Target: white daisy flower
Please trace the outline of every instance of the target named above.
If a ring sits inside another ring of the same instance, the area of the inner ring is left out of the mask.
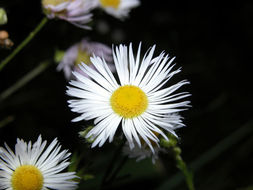
[[[84,62],[87,66],[88,64],[91,68],[95,69],[95,68],[92,63],[91,64],[90,58],[93,54],[97,56],[102,57],[108,62],[111,70],[115,70],[114,64],[110,64],[113,60],[112,56],[112,52],[111,48],[104,44],[97,42],[92,42],[87,39],[83,39],[79,42],[68,48],[63,57],[61,61],[57,67],[58,72],[59,71],[63,70],[66,79],[69,80],[72,78],[72,70],[76,71],[82,74],[88,76],[77,66],[82,62]]]
[[[69,166],[67,165],[71,164],[67,161],[70,155],[66,150],[60,151],[61,147],[58,143],[57,139],[54,139],[52,143],[45,149],[47,141],[43,141],[40,135],[37,141],[32,145],[31,140],[28,144],[21,139],[17,139],[17,142],[15,146],[15,153],[10,149],[6,143],[4,148],[0,146],[0,189],[5,190],[46,190],[50,189],[67,190],[73,190],[77,188],[77,183],[72,180],[77,177],[74,172],[60,172]]]
[[[45,13],[49,19],[58,18],[64,20],[65,20],[78,27],[85,29],[90,29],[90,27],[86,25],[92,20],[92,14],[90,13],[95,7],[96,9],[97,3],[93,0],[42,0],[42,3],[43,9]]]
[[[123,148],[123,154],[129,157],[130,158],[135,158],[137,162],[144,159],[149,158],[153,159],[152,160],[153,165],[159,157],[159,153],[163,152],[166,153],[166,149],[159,146],[151,141],[152,144],[154,149],[154,153],[150,150],[145,142],[142,143],[142,147],[136,146],[132,149],[129,148],[128,142],[126,142]],[[183,127],[184,125],[182,122],[182,118],[179,114],[175,113],[176,114],[168,114],[168,116],[164,119],[166,120],[170,119],[171,122],[173,126],[173,130]],[[158,137],[159,134],[157,133],[153,133]],[[169,140],[170,142],[170,139]]]
[[[155,45],[145,55],[141,61],[140,57],[141,43],[139,46],[136,59],[134,57],[131,43],[129,48],[123,45],[117,46],[113,52],[113,56],[117,74],[119,79],[118,83],[104,60],[95,56],[91,60],[97,71],[94,70],[83,63],[79,68],[88,74],[90,78],[84,76],[77,72],[72,73],[77,77],[78,81],[71,81],[70,84],[74,87],[68,87],[67,94],[78,99],[68,101],[72,111],[82,114],[71,121],[87,120],[94,119],[94,125],[85,138],[94,137],[93,148],[97,145],[102,146],[108,138],[111,143],[118,127],[121,123],[123,132],[128,141],[130,148],[134,148],[135,143],[141,148],[141,143],[140,138],[144,140],[149,147],[154,152],[151,141],[158,144],[159,140],[154,132],[160,134],[166,139],[168,139],[163,130],[167,131],[175,135],[173,121],[167,115],[184,110],[188,106],[189,101],[176,102],[190,95],[186,92],[172,94],[182,86],[190,82],[184,80],[169,87],[165,86],[172,76],[181,71],[179,69],[172,71],[174,65],[171,65],[174,59],[170,59],[169,56],[162,52],[157,58],[152,58],[155,50]]]
[[[98,4],[98,6],[102,9],[108,14],[113,16],[119,19],[123,19],[122,20],[127,17],[128,17],[130,10],[140,5],[140,1],[138,0],[96,0]]]

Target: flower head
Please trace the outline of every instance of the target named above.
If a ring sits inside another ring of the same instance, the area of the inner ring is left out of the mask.
[[[119,19],[123,19],[127,17],[128,17],[129,13],[131,9],[136,7],[140,5],[140,1],[138,0],[97,0],[98,6],[106,12],[106,13],[111,15]]]
[[[86,29],[90,29],[90,27],[86,25],[92,20],[92,15],[90,12],[97,6],[94,0],[42,0],[42,4],[44,11],[48,18],[53,19],[53,18],[57,18],[65,20],[69,22],[78,27]]]
[[[179,69],[172,71],[174,65],[172,65],[174,58],[170,59],[169,56],[162,53],[157,57],[153,58],[155,45],[145,54],[143,59],[140,58],[141,45],[139,45],[136,59],[134,56],[131,43],[129,49],[127,46],[121,45],[113,50],[113,56],[119,82],[117,82],[105,61],[99,57],[95,56],[90,59],[97,71],[94,70],[84,64],[80,65],[80,69],[88,74],[89,78],[77,72],[72,73],[77,77],[78,81],[71,81],[70,84],[74,87],[68,87],[67,94],[78,99],[69,100],[69,105],[73,111],[82,114],[71,121],[75,121],[95,119],[94,122],[95,126],[89,132],[85,138],[94,137],[93,147],[97,145],[102,146],[108,138],[110,143],[111,142],[118,127],[121,123],[123,132],[128,142],[131,149],[135,147],[136,143],[140,148],[142,145],[140,138],[148,145],[150,149],[154,152],[152,143],[158,144],[159,140],[155,133],[159,134],[166,139],[168,139],[164,132],[167,131],[175,135],[173,121],[168,114],[176,113],[185,109],[188,105],[190,101],[178,101],[190,95],[187,92],[173,93],[184,85],[190,83],[185,80],[168,87],[164,85],[177,73],[181,71]]]
[[[77,188],[77,182],[71,181],[76,177],[74,172],[62,172],[70,163],[67,161],[70,155],[66,150],[60,151],[61,147],[58,143],[57,139],[54,139],[52,143],[48,146],[46,150],[44,151],[47,142],[42,140],[41,136],[39,136],[36,142],[32,146],[32,142],[26,143],[21,139],[17,139],[17,142],[15,146],[15,153],[10,149],[6,143],[4,148],[0,146],[0,189],[17,190],[45,190],[49,188],[52,189],[71,190]]]
[[[70,47],[65,53],[62,59],[57,68],[58,72],[59,71],[63,70],[64,72],[65,77],[67,80],[71,79],[73,70],[83,74],[84,75],[89,76],[81,70],[78,66],[81,62],[85,63],[85,64],[94,69],[96,69],[95,68],[90,59],[90,58],[93,54],[97,56],[102,57],[108,62],[112,62],[112,51],[110,47],[101,43],[96,42],[92,42],[86,39],[84,39]],[[112,70],[115,70],[114,66],[111,64],[109,64]]]

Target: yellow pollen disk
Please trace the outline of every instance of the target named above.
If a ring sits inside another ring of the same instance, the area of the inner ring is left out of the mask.
[[[40,170],[36,167],[32,165],[23,165],[19,167],[13,172],[13,174],[11,180],[13,190],[41,190],[43,186],[43,176]]]
[[[115,9],[117,9],[119,7],[120,1],[121,0],[100,0],[101,5],[104,7],[111,7]]]
[[[139,87],[131,85],[120,86],[117,90],[116,89],[113,93],[110,99],[111,106],[114,112],[121,116],[125,118],[131,118],[136,117],[140,115],[147,109],[148,105],[148,100],[146,95]]]

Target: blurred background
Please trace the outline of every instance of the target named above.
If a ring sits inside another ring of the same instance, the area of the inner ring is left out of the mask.
[[[35,141],[40,133],[43,139],[51,140],[58,137],[64,148],[76,153],[81,157],[78,168],[83,168],[87,178],[81,182],[79,189],[93,189],[97,188],[118,145],[106,143],[102,148],[89,149],[85,140],[79,137],[78,133],[90,124],[85,122],[72,123],[71,120],[78,115],[71,112],[67,104],[68,97],[65,92],[67,83],[62,72],[57,72],[54,58],[56,50],[64,50],[85,37],[108,45],[133,42],[134,50],[137,50],[139,42],[143,42],[143,53],[151,46],[156,43],[156,56],[162,51],[176,57],[177,67],[182,67],[182,72],[176,75],[169,83],[172,84],[186,78],[192,83],[181,89],[193,94],[190,98],[192,107],[187,111],[182,113],[186,127],[177,130],[183,159],[194,172],[194,182],[197,189],[211,190],[228,189],[245,190],[253,189],[252,159],[253,155],[253,134],[252,99],[253,95],[252,84],[252,57],[253,29],[252,25],[253,7],[253,2],[243,1],[223,5],[218,2],[204,2],[200,4],[195,2],[171,1],[164,5],[165,1],[141,1],[141,6],[132,10],[128,19],[121,21],[112,17],[101,11],[94,11],[91,31],[81,29],[61,20],[50,20],[38,34],[0,73],[0,94],[13,85],[29,72],[45,61],[49,62],[48,66],[39,74],[18,90],[0,101],[0,142],[2,147],[5,141],[13,148],[17,137]],[[129,159],[122,168],[116,180],[106,189],[136,189],[140,187],[147,189],[188,189],[172,158],[167,155],[162,155],[160,160],[154,166],[149,158],[136,163],[134,159]],[[10,50],[0,49],[0,60],[4,59],[36,26],[44,16],[41,7],[40,1],[0,0],[0,6],[7,10],[8,24],[0,26],[0,30],[7,30],[14,45]],[[119,165],[123,158],[119,155],[118,161]]]

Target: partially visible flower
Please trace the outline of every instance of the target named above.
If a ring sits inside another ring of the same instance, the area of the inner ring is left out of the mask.
[[[76,71],[83,74],[87,76],[78,66],[81,62],[85,63],[85,64],[94,69],[96,69],[95,68],[90,59],[90,58],[93,54],[97,56],[101,57],[107,61],[108,62],[112,62],[112,51],[110,47],[101,43],[96,42],[92,42],[86,39],[84,39],[70,47],[65,53],[62,59],[57,68],[58,72],[59,71],[63,70],[64,72],[65,77],[68,81],[73,75],[72,76],[72,71]],[[113,65],[111,63],[110,65],[111,69],[115,69]]]
[[[2,8],[0,8],[0,25],[2,25],[6,24],[8,20],[7,17],[6,11]]]
[[[163,52],[158,56],[154,58],[155,45],[149,49],[141,60],[140,54],[141,50],[141,43],[139,46],[136,58],[134,56],[131,43],[130,46],[121,45],[115,48],[113,55],[118,82],[110,70],[106,62],[98,56],[92,56],[91,61],[97,70],[92,69],[84,64],[80,65],[80,69],[90,77],[88,77],[77,72],[72,72],[77,79],[70,82],[72,86],[68,87],[67,94],[75,98],[68,101],[71,110],[81,115],[72,120],[74,122],[94,119],[94,127],[87,133],[86,138],[92,137],[94,140],[91,147],[99,146],[100,148],[108,139],[111,143],[117,130],[120,125],[131,149],[134,149],[136,143],[140,148],[143,140],[154,153],[153,143],[158,144],[160,141],[154,133],[158,133],[167,140],[168,138],[165,134],[166,131],[176,136],[174,129],[174,120],[167,114],[177,113],[189,107],[190,101],[182,101],[182,99],[191,95],[186,92],[174,93],[181,87],[189,82],[184,80],[167,87],[167,82],[177,73],[181,72],[180,68],[173,71],[174,65],[172,65],[174,58],[170,59],[170,57]]]
[[[123,154],[129,157],[130,158],[135,158],[137,162],[142,160],[146,158],[151,158],[152,160],[153,165],[158,158],[158,156],[159,152],[164,151],[166,151],[165,150],[157,146],[154,146],[154,152],[151,151],[145,143],[142,147],[137,146],[137,145],[132,149],[131,150],[127,141],[123,148]]]
[[[160,146],[160,144],[158,144],[151,142],[153,146],[154,150],[153,152],[149,149],[147,144],[144,142],[142,142],[143,146],[140,147],[136,145],[133,149],[130,149],[128,143],[129,142],[126,142],[123,148],[123,154],[129,157],[130,158],[135,158],[137,162],[146,158],[151,158],[154,165],[155,161],[159,158],[159,153],[163,152],[166,153],[166,149]],[[175,114],[168,114],[166,120],[169,118],[173,126],[172,128],[175,130],[178,128],[183,127],[184,125],[182,122],[182,117],[177,113],[173,113]],[[168,137],[168,140],[165,141],[168,142],[173,141],[174,144],[174,138],[172,138]],[[158,133],[154,133],[158,138],[159,134]]]
[[[140,5],[140,1],[138,0],[96,0],[98,4],[98,6],[102,9],[108,14],[113,16],[119,19],[123,19],[122,20],[127,17],[128,17],[130,10]]]
[[[94,0],[42,0],[42,3],[43,9],[48,18],[52,19],[54,18],[58,18],[64,20],[65,20],[78,27],[85,29],[92,29],[86,24],[89,23],[92,19],[92,15],[90,12],[97,6]]]
[[[0,146],[0,190],[45,190],[52,189],[69,190],[73,190],[77,188],[77,182],[73,181],[77,177],[74,172],[61,172],[68,167],[70,163],[68,161],[70,154],[67,150],[60,151],[61,147],[58,143],[57,139],[54,139],[50,145],[45,149],[47,141],[43,141],[40,135],[33,145],[30,140],[29,144],[18,138],[15,147],[15,153],[10,149],[6,143],[4,148]]]

